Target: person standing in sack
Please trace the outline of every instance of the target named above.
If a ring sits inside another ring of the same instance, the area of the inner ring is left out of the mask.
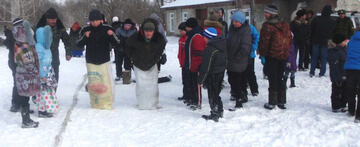
[[[131,80],[131,62],[130,58],[126,55],[127,49],[126,47],[125,49],[125,43],[128,38],[133,34],[136,32],[137,32],[133,25],[134,24],[131,19],[130,20],[129,18],[124,21],[122,26],[116,30],[116,34],[120,40],[120,44],[119,48],[115,48],[117,54],[116,65],[116,77],[115,81],[119,81],[122,76],[123,80],[123,84],[130,84]],[[122,70],[122,64],[124,64],[124,67],[125,71]]]
[[[154,110],[159,109],[158,104],[159,100],[158,77],[158,72],[157,63],[160,59],[165,47],[166,43],[165,39],[162,34],[158,32],[157,24],[156,19],[148,18],[143,21],[139,31],[135,33],[126,40],[125,48],[127,49],[127,54],[133,62],[136,79],[136,96],[138,103],[138,109],[143,110]]]
[[[16,18],[13,22],[13,28],[12,33],[15,40],[14,49],[13,47],[14,53],[14,60],[16,64],[15,82],[17,89],[18,94],[22,97],[18,98],[16,103],[20,106],[20,110],[22,118],[22,128],[34,128],[38,127],[39,123],[34,121],[30,118],[29,99],[30,95],[31,96],[37,95],[40,91],[39,65],[38,58],[34,47],[35,43],[33,36],[33,33],[30,26],[29,22],[20,18]]]
[[[52,56],[50,48],[52,41],[52,34],[50,26],[46,25],[45,27],[41,27],[37,29],[36,35],[37,39],[36,37],[37,42],[35,46],[36,50],[39,60],[39,66],[41,85],[41,91],[37,96],[36,102],[38,109],[38,116],[42,118],[48,118],[53,117],[54,114],[58,112],[59,107],[55,90],[57,86],[57,82],[55,78],[54,71],[51,65],[52,60]]]
[[[265,9],[265,18],[268,20],[264,22],[260,32],[259,51],[260,55],[265,57],[266,61],[265,64],[266,68],[265,70],[268,76],[269,85],[268,92],[269,90],[268,98],[268,102],[263,105],[267,109],[274,109],[276,105],[281,109],[286,109],[285,105],[286,103],[286,86],[283,81],[284,71],[285,62],[289,55],[289,52],[292,41],[292,37],[289,24],[288,24],[279,16],[277,7],[273,5],[268,5]]]
[[[222,38],[221,36],[217,36],[217,30],[212,27],[205,29],[203,34],[205,41],[207,44],[203,52],[201,64],[199,68],[199,75],[197,81],[200,85],[206,83],[208,92],[208,97],[211,110],[209,115],[202,115],[202,119],[203,118],[207,120],[212,120],[216,122],[223,116],[223,105],[221,99],[219,95],[221,91],[222,83],[227,64],[227,54],[226,39]]]
[[[116,47],[118,46],[120,42],[113,31],[111,26],[101,23],[103,18],[99,10],[93,9],[89,14],[89,18],[91,25],[83,28],[80,33],[80,37],[77,43],[78,47],[84,47],[86,44],[86,61],[88,80],[87,88],[90,96],[92,108],[97,109],[112,109],[112,105],[114,98],[114,80],[112,75],[110,59],[110,44]]]

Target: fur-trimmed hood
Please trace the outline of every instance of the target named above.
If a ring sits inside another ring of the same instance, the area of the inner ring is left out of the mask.
[[[222,29],[223,27],[223,25],[218,21],[205,20],[204,23],[205,26],[210,27],[214,27]]]
[[[148,18],[144,20],[140,28],[140,30],[137,36],[137,40],[141,42],[145,42],[144,30],[143,29],[145,23],[150,22],[154,24],[155,28],[155,32],[152,38],[151,37],[151,42],[159,42],[159,39],[165,38],[162,36],[163,35],[159,33],[158,28],[157,22],[156,20],[151,18]]]
[[[330,50],[334,49],[337,45],[330,39],[329,41],[328,39],[328,49]]]
[[[47,25],[46,22],[45,14],[47,13],[44,13],[37,24],[36,27],[37,28],[43,27]],[[57,18],[56,27],[58,29],[65,29],[65,27],[60,19],[61,18]]]

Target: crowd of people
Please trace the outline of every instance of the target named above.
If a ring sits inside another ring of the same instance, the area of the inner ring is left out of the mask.
[[[259,91],[254,69],[254,61],[258,53],[263,66],[263,71],[269,82],[268,95],[268,102],[264,104],[264,108],[271,110],[275,108],[286,109],[286,102],[287,80],[290,74],[290,88],[296,87],[295,82],[295,73],[299,71],[303,72],[308,70],[310,62],[310,77],[314,77],[316,67],[320,66],[319,78],[325,76],[326,70],[326,62],[329,63],[332,86],[331,102],[333,112],[347,112],[351,116],[355,116],[355,121],[360,123],[360,102],[355,100],[357,94],[359,98],[360,74],[360,52],[358,48],[360,41],[360,27],[355,30],[350,19],[345,16],[345,10],[339,10],[339,19],[333,20],[330,16],[332,9],[328,4],[323,9],[321,15],[314,17],[313,11],[304,9],[297,11],[296,16],[289,25],[278,13],[278,8],[274,5],[269,5],[264,10],[265,20],[259,33],[247,20],[243,12],[237,11],[231,17],[231,22],[229,26],[224,20],[224,8],[215,8],[210,11],[209,18],[204,21],[204,26],[200,26],[197,18],[190,18],[179,24],[178,29],[180,34],[178,58],[181,69],[183,89],[182,96],[177,99],[182,101],[193,110],[201,109],[202,102],[201,87],[208,90],[208,97],[211,110],[209,115],[202,115],[204,119],[218,122],[223,115],[224,110],[220,95],[222,89],[226,70],[231,90],[230,100],[235,101],[235,106],[228,111],[235,111],[243,107],[243,103],[248,102],[248,86],[252,96],[259,96]],[[69,36],[54,7],[50,8],[32,28],[27,20],[20,18],[14,19],[12,30],[6,27],[4,31],[6,36],[5,44],[9,50],[9,66],[12,71],[14,82],[10,112],[21,112],[23,128],[36,128],[40,124],[31,119],[29,114],[35,112],[30,109],[29,101],[31,97],[36,104],[39,118],[52,118],[59,108],[56,93],[60,67],[59,48],[60,39],[64,42],[67,62],[73,57],[82,57],[82,52],[86,49],[85,55],[88,79],[86,88],[89,93],[92,109],[112,109],[115,91],[113,82],[123,80],[124,85],[131,83],[131,70],[135,72],[136,89],[136,96],[139,110],[157,110],[159,101],[158,74],[160,70],[160,65],[166,62],[165,48],[167,41],[165,33],[161,20],[156,14],[152,14],[142,22],[139,30],[129,17],[122,23],[117,16],[112,18],[112,26],[108,25],[105,17],[100,11],[95,9],[90,11],[87,25],[82,28],[77,21],[72,25]],[[110,57],[110,53],[113,48],[115,53],[116,73],[116,79],[112,76]]]

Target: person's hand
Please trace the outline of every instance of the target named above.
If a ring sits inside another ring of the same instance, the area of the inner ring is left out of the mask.
[[[109,36],[113,35],[114,32],[112,30],[108,30],[107,33]]]
[[[289,61],[287,64],[286,62],[286,67],[290,68],[291,67],[291,63]]]
[[[89,36],[91,32],[92,31],[88,31],[86,32],[85,33],[86,37],[90,37]]]
[[[69,61],[72,57],[73,56],[67,55],[66,56],[66,60]]]

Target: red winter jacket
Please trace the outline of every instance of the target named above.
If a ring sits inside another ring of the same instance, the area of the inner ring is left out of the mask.
[[[178,42],[179,44],[178,56],[180,67],[184,67],[185,57],[185,47],[186,37],[187,39],[186,33],[185,35],[181,36]]]
[[[206,44],[204,39],[202,35],[198,34],[195,34],[190,42],[190,57],[191,55],[190,62],[190,71],[193,72],[197,72],[198,68],[201,63],[202,59],[202,53],[204,49]]]

